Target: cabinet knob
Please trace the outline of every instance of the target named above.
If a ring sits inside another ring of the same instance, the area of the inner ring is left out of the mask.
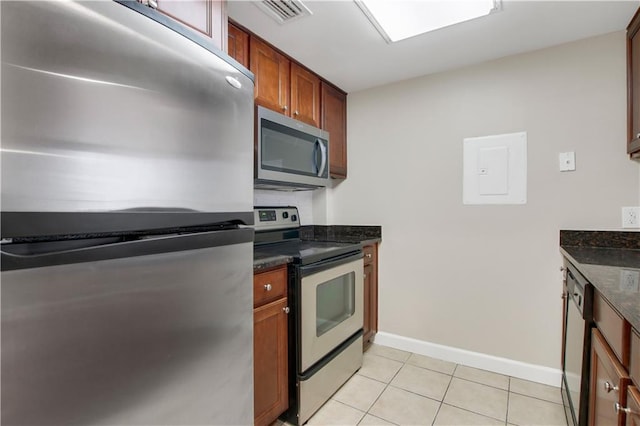
[[[283,111],[287,111],[288,109],[288,108],[285,104],[282,108]]]
[[[640,134],[639,132],[636,136],[636,139],[640,139]]]
[[[617,387],[619,386],[612,386],[610,382],[607,381],[604,383],[604,387],[607,393],[610,393],[611,391],[615,391],[617,392],[619,388]]]
[[[271,291],[272,289],[272,285],[270,284],[265,284],[264,287],[265,291]]]
[[[627,413],[631,413],[631,409],[629,408],[623,407],[620,403],[616,402],[614,404],[614,410],[616,414],[619,414],[621,412]]]
[[[372,254],[371,253],[367,253],[366,256],[367,258],[371,259],[372,258]]]
[[[365,273],[363,276],[363,279],[366,279],[367,275]]]
[[[283,310],[286,313],[284,314],[289,314],[290,310],[291,309],[287,306],[288,307],[284,307]]]
[[[294,111],[294,115],[297,116],[299,115],[299,113],[296,109],[296,111]]]

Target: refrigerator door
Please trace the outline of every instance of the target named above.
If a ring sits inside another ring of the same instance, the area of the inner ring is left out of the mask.
[[[2,197],[2,237],[83,233],[123,231],[230,221],[253,223],[253,87],[252,74],[193,34],[193,40],[127,6],[111,1],[72,2],[68,1],[1,1],[2,92],[1,167]],[[58,214],[47,221],[33,212]],[[147,8],[145,13],[162,21],[162,15]],[[77,220],[76,213],[83,213],[83,221]]]
[[[54,254],[8,255],[3,250],[2,263],[3,269],[9,258],[21,258],[12,263],[14,270],[3,270],[1,278],[1,325],[2,425],[247,425],[253,423],[252,282],[252,229],[173,236],[115,244],[122,254],[114,253],[112,244],[85,249],[73,249]],[[44,259],[45,266],[22,269],[25,265],[31,266]]]

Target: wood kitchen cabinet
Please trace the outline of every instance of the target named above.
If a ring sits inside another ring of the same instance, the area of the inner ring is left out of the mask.
[[[249,34],[231,23],[229,23],[228,30],[227,53],[246,68],[249,69]]]
[[[320,103],[321,107],[321,128],[329,132],[330,138],[330,173],[332,178],[339,178],[343,179],[347,177],[347,147],[346,140],[347,108],[347,94],[323,81],[321,85]]]
[[[363,342],[365,351],[371,345],[378,328],[377,320],[378,314],[378,292],[377,269],[378,265],[377,258],[377,243],[363,246],[364,258],[364,316],[363,331],[364,331]]]
[[[591,376],[589,406],[590,410],[589,417],[591,425],[614,425],[623,426],[625,421],[623,412],[617,413],[613,405],[618,402],[622,407],[626,402],[626,395],[629,378],[626,371],[613,352],[598,329],[593,329],[591,361]]]
[[[607,302],[601,294],[595,291],[594,300],[594,321],[596,325],[592,332],[590,385],[589,390],[589,426],[604,426],[614,425],[621,426],[640,425],[640,411],[638,411],[638,398],[637,385],[638,375],[640,371],[640,334],[631,328],[630,324]]]
[[[295,63],[291,63],[290,73],[291,81],[291,117],[316,127],[320,127],[320,78],[316,75],[306,69]]]
[[[628,95],[628,112],[627,121],[628,131],[627,152],[634,158],[640,157],[640,32],[640,9],[638,9],[627,28],[627,73]]]
[[[255,87],[254,96],[256,104],[289,116],[290,104],[290,60],[285,56],[256,37],[251,36],[249,41],[250,45],[250,70],[255,74]]]
[[[287,270],[285,266],[279,268],[254,275],[254,424],[258,426],[270,425],[288,408],[288,346],[287,315],[289,310],[286,289]]]
[[[626,416],[626,426],[640,426],[640,392],[637,387],[631,385],[628,389],[627,398],[627,402],[626,406],[629,411]]]
[[[227,21],[226,0],[157,0],[157,10],[162,13],[181,23],[199,32],[212,39],[215,46],[222,50],[226,50],[227,34],[228,21]]]

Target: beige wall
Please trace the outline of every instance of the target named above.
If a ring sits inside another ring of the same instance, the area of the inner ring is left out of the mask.
[[[453,71],[350,94],[348,108],[349,178],[327,192],[327,221],[333,224],[382,224],[384,240],[380,250],[379,327],[383,331],[430,342],[555,368],[559,367],[561,330],[561,260],[558,249],[558,229],[620,229],[620,206],[640,204],[639,164],[626,157],[625,36],[620,32]],[[526,205],[501,206],[463,206],[462,201],[462,138],[527,131],[528,135],[528,201]],[[570,173],[558,172],[558,152],[576,151],[577,171]]]

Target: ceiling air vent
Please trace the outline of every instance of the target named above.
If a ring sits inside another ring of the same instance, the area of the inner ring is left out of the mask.
[[[264,0],[253,3],[280,24],[287,23],[305,16],[312,15],[312,13],[300,0]]]

